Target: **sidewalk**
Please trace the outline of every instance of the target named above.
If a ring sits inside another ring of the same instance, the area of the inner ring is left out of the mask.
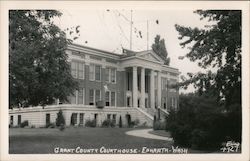
[[[151,129],[141,129],[139,130],[135,130],[127,131],[126,134],[129,135],[133,136],[146,138],[151,139],[162,140],[169,141],[173,141],[173,139],[168,137],[158,136],[159,135],[150,134],[149,131],[154,131]]]

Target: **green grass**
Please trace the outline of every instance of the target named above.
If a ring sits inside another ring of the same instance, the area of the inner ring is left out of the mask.
[[[103,146],[107,148],[116,148],[120,149],[131,148],[136,148],[140,149],[145,146],[151,148],[171,148],[173,142],[143,138],[126,135],[125,132],[134,129],[128,128],[71,128],[67,128],[63,131],[59,131],[58,129],[33,128],[35,129],[23,128],[10,128],[9,132],[9,154],[45,154],[54,153],[54,147],[71,148],[75,148],[79,146],[82,148],[99,148]]]

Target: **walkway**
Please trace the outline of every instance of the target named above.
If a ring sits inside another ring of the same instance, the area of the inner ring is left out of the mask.
[[[151,139],[163,140],[168,141],[173,141],[173,139],[168,137],[159,136],[157,135],[151,134],[148,132],[153,130],[151,129],[141,129],[139,130],[135,130],[127,131],[126,134],[129,135],[133,136],[146,138]]]

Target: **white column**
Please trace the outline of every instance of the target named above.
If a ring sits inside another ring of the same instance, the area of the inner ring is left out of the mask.
[[[145,106],[145,68],[142,67],[141,70],[141,107],[144,108]]]
[[[161,106],[161,75],[160,71],[158,71],[157,78],[158,82],[157,93],[157,99],[158,97],[157,103],[159,109]]]
[[[137,84],[138,86],[137,81],[137,67],[133,67],[133,107],[138,107],[138,91]]]
[[[154,108],[155,108],[155,90],[154,83],[155,85],[154,80],[154,72],[151,68],[150,75],[150,102],[151,106],[149,107]]]

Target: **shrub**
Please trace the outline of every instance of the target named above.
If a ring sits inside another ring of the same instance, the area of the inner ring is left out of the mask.
[[[85,124],[86,127],[96,127],[96,120],[94,119],[92,120],[87,120]]]
[[[45,126],[47,128],[55,128],[56,127],[55,123],[50,123]]]
[[[58,113],[57,112],[56,125],[57,127],[63,125],[65,125],[65,121],[62,110],[60,109]]]
[[[122,126],[122,117],[120,115],[119,122],[119,128],[122,128],[123,124]]]
[[[28,124],[28,120],[26,120],[24,121],[20,124],[21,129],[22,128],[28,126],[29,122]]]
[[[155,130],[165,130],[166,126],[166,125],[165,121],[156,120],[158,121],[154,121],[153,128]]]
[[[102,126],[103,127],[115,127],[115,122],[112,120],[107,119],[103,121]]]
[[[233,141],[241,142],[241,111],[237,110],[227,111],[222,112],[224,108],[221,107],[214,99],[201,96],[193,95],[186,96],[180,96],[180,105],[178,111],[171,110],[166,120],[166,130],[170,132],[175,142],[179,146],[183,146],[190,147],[202,150],[216,150],[220,148],[221,144],[229,139]],[[240,105],[232,105],[231,109],[241,109]]]

